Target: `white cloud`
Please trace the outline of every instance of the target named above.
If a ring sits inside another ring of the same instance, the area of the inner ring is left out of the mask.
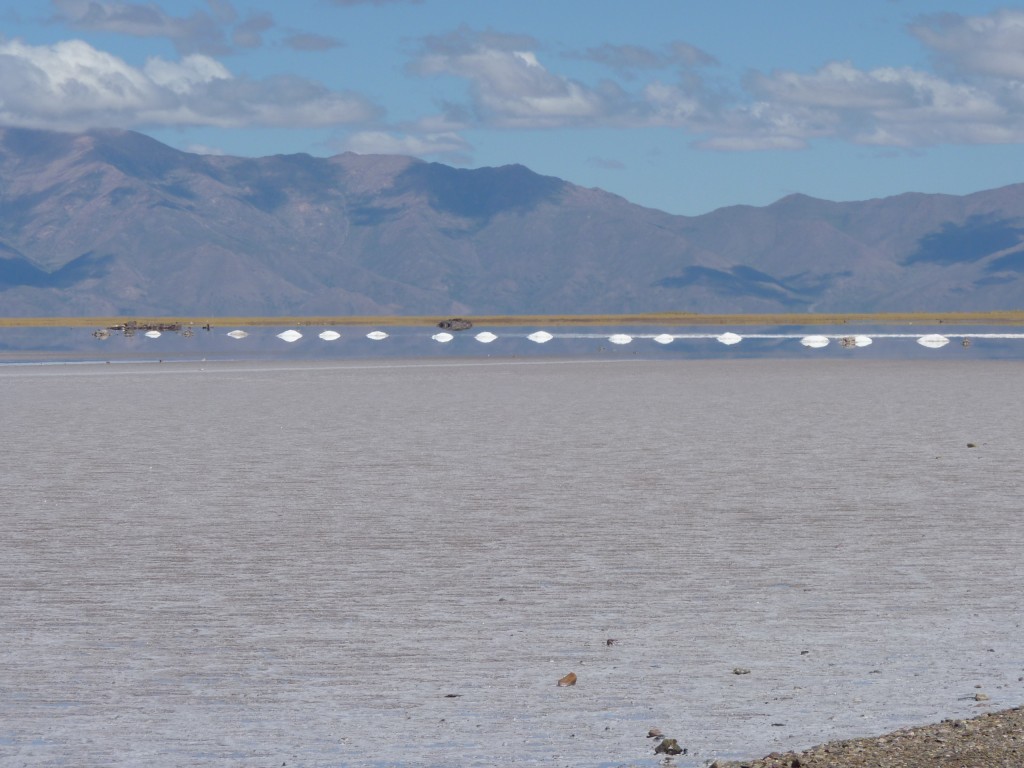
[[[1014,118],[995,93],[975,84],[951,82],[935,75],[910,68],[880,68],[867,71],[858,69],[848,62],[833,62],[808,75],[784,72],[752,76],[748,86],[757,99],[761,110],[746,110],[746,127],[753,134],[795,141],[829,135],[857,143],[911,147],[947,143],[989,143],[999,136],[1003,141],[1015,133],[1024,140],[1024,131],[1009,130]],[[739,116],[744,110],[736,110],[732,116]]]
[[[89,123],[89,116],[109,115],[114,123],[128,111],[147,105],[151,108],[166,108],[172,100],[171,94],[162,89],[144,74],[115,56],[99,51],[80,41],[68,41],[49,46],[29,46],[17,40],[0,42],[0,118],[5,123],[17,125],[35,125],[60,124],[66,120],[73,124]]]
[[[552,71],[536,41],[527,37],[475,31],[463,27],[447,35],[426,38],[413,70],[419,74],[456,77],[468,83],[468,109],[464,110],[464,123],[505,128],[528,128],[612,126],[630,128],[673,127],[698,146],[716,150],[800,149],[819,139],[905,148],[937,145],[1024,142],[1024,10],[1001,10],[986,16],[967,17],[951,14],[921,18],[907,29],[931,51],[939,65],[934,71],[902,66],[862,69],[847,61],[832,61],[810,72],[780,71],[750,73],[737,88],[718,84],[713,91],[699,69],[718,63],[712,56],[682,41],[659,50],[636,46],[607,44],[567,57],[601,63],[618,73],[618,81],[584,82]],[[678,77],[639,80],[639,73],[675,68]]]
[[[1024,10],[1003,9],[986,16],[966,17],[951,13],[923,17],[909,27],[910,32],[931,50],[942,65],[958,76],[983,75],[1001,78],[1024,79]]]
[[[169,61],[155,57],[148,60],[144,68],[144,73],[153,83],[170,90],[179,95],[186,95],[202,85],[218,79],[231,79],[231,74],[222,64],[211,58],[200,54],[192,54],[179,61]]]
[[[806,75],[783,71],[768,75],[756,74],[749,77],[748,88],[761,99],[779,103],[843,109],[880,109],[896,107],[906,103],[915,97],[914,90],[903,75],[892,69],[883,69],[867,72],[858,69],[848,62],[831,62],[812,74]]]
[[[923,17],[907,29],[930,50],[938,66],[935,72],[905,67],[881,67],[865,71],[848,62],[831,62],[808,74],[782,71],[751,75],[745,84],[753,103],[735,106],[726,114],[722,124],[701,145],[716,148],[741,148],[804,143],[822,135],[859,144],[910,148],[946,144],[1024,143],[1024,11],[1003,9],[986,16],[965,17],[953,13]]]
[[[701,114],[705,112],[705,106],[696,94],[687,89],[659,82],[654,82],[642,88],[643,99],[649,111],[649,116],[644,120],[656,124],[675,126],[683,126],[690,125],[699,120]]]
[[[250,125],[325,126],[363,122],[375,118],[380,111],[358,94],[331,91],[322,85],[297,77],[282,76],[258,80],[234,77],[226,67],[208,56],[195,53],[175,62],[153,57],[139,70],[117,57],[75,39],[46,46],[34,46],[13,40],[0,42],[0,122],[10,125],[76,130],[92,127],[134,127],[180,125],[232,127]]]
[[[345,149],[362,154],[396,154],[420,157],[440,156],[458,159],[466,157],[471,149],[470,144],[455,133],[443,133],[397,136],[383,131],[364,131],[351,135],[344,144]]]
[[[475,111],[481,119],[501,126],[548,127],[582,122],[601,116],[608,108],[599,92],[580,83],[551,72],[542,65],[533,50],[528,47],[532,42],[529,38],[475,33],[462,29],[451,35],[427,39],[425,50],[416,63],[416,71],[425,75],[453,75],[470,81]]]
[[[222,156],[226,154],[222,148],[201,144],[190,144],[183,148],[183,151],[194,154],[210,156]]]

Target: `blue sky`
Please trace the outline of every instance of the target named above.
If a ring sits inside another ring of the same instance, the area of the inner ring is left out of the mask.
[[[766,205],[794,191],[833,200],[867,199],[913,191],[962,194],[1024,181],[1024,5],[924,0],[327,0],[153,0],[55,0],[33,3],[0,0],[0,125],[76,130],[108,126],[138,130],[183,150],[251,156],[301,152],[325,156],[347,151],[408,154],[465,168],[515,163],[589,187],[600,187],[637,203],[679,214],[697,214],[731,204]]]

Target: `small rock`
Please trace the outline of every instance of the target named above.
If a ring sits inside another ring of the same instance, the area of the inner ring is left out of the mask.
[[[973,697],[977,701],[987,701],[991,698],[987,694],[983,693],[978,693]]]
[[[740,667],[736,667],[731,671],[736,675],[746,675],[751,673],[751,670],[746,668]]]
[[[686,753],[685,749],[679,746],[676,739],[670,739],[666,738],[659,743],[655,748],[655,753],[658,754],[677,755]]]
[[[612,638],[608,638],[607,640],[606,638],[606,646],[612,646],[616,644],[618,642],[617,639]]]
[[[646,736],[649,738],[664,738],[663,733],[657,728],[651,728]]]
[[[577,675],[573,672],[571,672],[566,675],[557,681],[557,685],[560,687],[572,686],[576,684],[577,680]]]
[[[967,447],[969,448],[973,448],[977,447],[975,443],[967,443]]]

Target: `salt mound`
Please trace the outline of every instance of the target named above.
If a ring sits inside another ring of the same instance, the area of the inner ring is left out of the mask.
[[[800,343],[805,346],[811,348],[821,348],[825,347],[830,343],[828,338],[826,336],[818,335],[810,335],[801,339]]]
[[[943,335],[937,334],[929,334],[918,338],[917,343],[925,347],[935,349],[940,348],[949,343],[949,339]]]

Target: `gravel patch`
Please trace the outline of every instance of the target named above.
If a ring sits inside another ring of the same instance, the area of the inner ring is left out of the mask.
[[[711,768],[922,768],[1018,768],[1024,765],[1024,708],[1019,707],[968,719],[945,720],[937,724],[902,729],[879,737],[847,740],[824,744],[799,752],[773,753],[761,759],[713,763]]]

